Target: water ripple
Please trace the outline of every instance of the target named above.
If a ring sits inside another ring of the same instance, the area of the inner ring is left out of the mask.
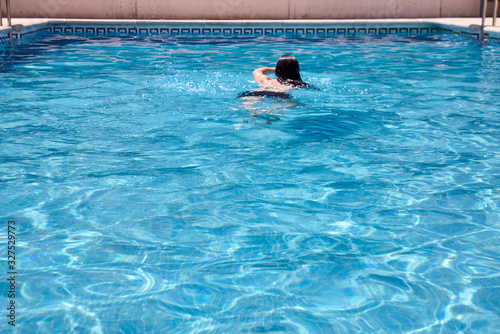
[[[118,36],[48,36],[2,48],[0,120],[0,151],[1,215],[17,220],[19,246],[19,332],[164,333],[494,333],[500,326],[499,298],[500,136],[498,116],[500,52],[496,46],[480,46],[476,41],[440,34],[433,36],[371,36],[234,38],[229,36]],[[290,99],[238,100],[237,94],[258,88],[250,74],[257,66],[268,66],[285,52],[284,45],[300,59],[302,77],[320,89],[292,91]],[[0,237],[6,243],[5,227]]]

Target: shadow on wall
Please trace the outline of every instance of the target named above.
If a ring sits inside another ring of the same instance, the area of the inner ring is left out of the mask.
[[[494,4],[494,0],[486,0],[488,1],[487,4],[486,15],[487,17],[491,17],[493,16]],[[497,10],[497,17],[499,17],[500,9],[500,5],[499,3]],[[481,17],[481,12],[480,15]]]
[[[12,13],[13,17],[32,18],[79,18],[102,19],[371,19],[394,18],[425,18],[448,17],[478,17],[480,10],[481,0],[353,0],[348,1],[342,0],[216,0],[205,1],[195,0],[91,0],[80,1],[68,0],[47,0],[43,1],[23,0],[11,0]]]

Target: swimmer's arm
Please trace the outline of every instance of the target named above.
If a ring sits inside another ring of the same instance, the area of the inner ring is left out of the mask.
[[[260,84],[265,85],[271,83],[273,79],[272,80],[269,76],[265,75],[267,73],[274,72],[276,68],[272,67],[263,67],[257,69],[253,71],[253,75],[256,82]]]

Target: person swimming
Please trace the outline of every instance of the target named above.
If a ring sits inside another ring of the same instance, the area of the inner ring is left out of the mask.
[[[294,89],[311,87],[301,79],[298,60],[289,53],[279,58],[276,67],[265,67],[259,68],[253,71],[253,75],[256,82],[263,86],[262,89],[247,91],[239,94],[238,96],[243,102],[245,109],[251,111],[253,117],[259,117],[266,118],[268,114],[276,116],[282,116],[282,110],[298,105],[297,102],[290,95],[289,91]],[[277,98],[277,101],[286,100],[286,102],[281,102],[277,105],[269,105],[267,102],[264,109],[260,104],[264,102],[264,98]],[[277,79],[273,79],[265,74],[274,72]],[[280,118],[274,118],[274,121]]]
[[[301,79],[298,60],[292,55],[288,54],[281,57],[280,57],[275,67],[265,67],[259,68],[253,71],[253,75],[256,82],[263,86],[264,89],[248,91],[239,94],[238,98],[255,96],[262,97],[290,98],[289,90],[299,88],[306,88],[311,86]],[[265,74],[274,72],[277,79],[273,79]]]

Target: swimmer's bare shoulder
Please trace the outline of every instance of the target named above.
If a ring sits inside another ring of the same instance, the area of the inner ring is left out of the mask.
[[[275,79],[270,78],[266,73],[272,73],[276,70],[275,69],[274,67],[263,67],[257,69],[253,71],[253,75],[256,82],[265,87],[270,87],[282,89],[288,89],[290,88],[286,86],[281,84]]]

